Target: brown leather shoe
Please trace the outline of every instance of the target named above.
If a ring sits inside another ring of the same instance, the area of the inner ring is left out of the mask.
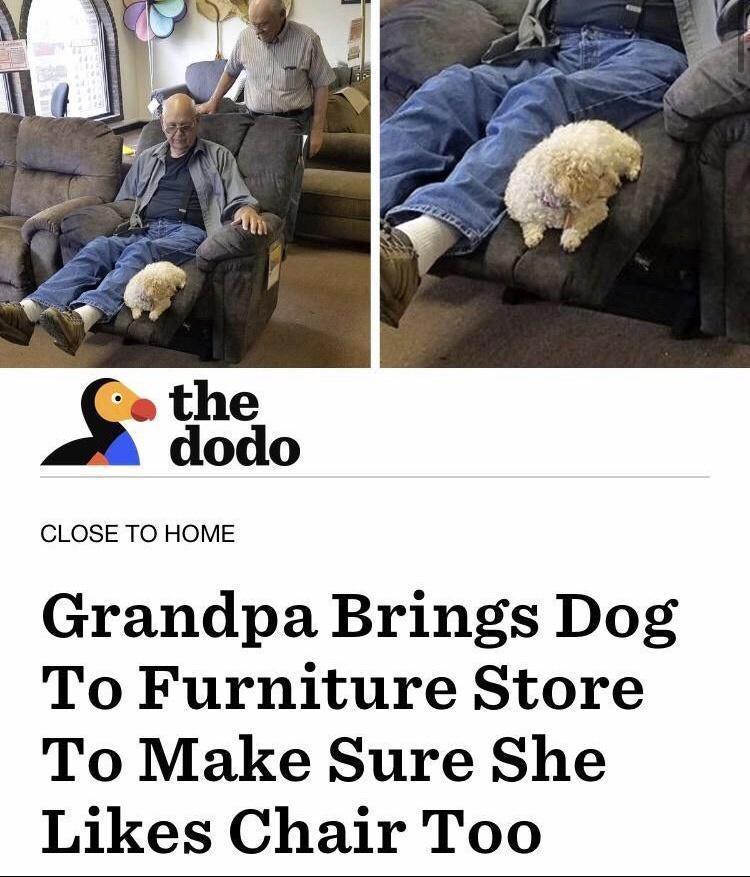
[[[72,356],[76,353],[84,339],[86,334],[82,318],[75,310],[71,311],[50,307],[45,310],[40,317],[39,324],[51,337],[55,345],[62,350]]]
[[[0,337],[12,343],[24,346],[28,345],[34,332],[35,324],[29,320],[23,308],[19,302],[12,303],[0,303]]]
[[[417,254],[409,238],[397,229],[383,222],[380,234],[380,283],[381,321],[397,329],[399,322],[408,305],[418,290],[420,283]]]

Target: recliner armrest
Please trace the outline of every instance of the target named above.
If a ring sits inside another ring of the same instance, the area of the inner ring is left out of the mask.
[[[53,234],[59,234],[63,220],[69,215],[84,207],[92,205],[101,205],[102,199],[97,196],[82,196],[45,209],[35,214],[27,220],[22,227],[21,231],[24,242],[28,245],[35,234],[39,231],[47,231]]]
[[[664,104],[666,131],[674,138],[688,142],[700,142],[712,124],[728,116],[750,111],[750,52],[734,40],[730,40],[708,53],[698,62],[689,68],[673,85],[666,94]],[[741,59],[740,52],[746,53]]]
[[[186,83],[182,83],[180,84],[163,88],[156,89],[150,94],[151,99],[156,99],[161,104],[167,99],[175,94],[182,93],[190,95],[190,92]]]
[[[369,170],[371,157],[371,139],[369,134],[347,133],[324,133],[322,146],[319,152],[308,160],[307,166],[314,167],[353,169]]]
[[[226,224],[217,232],[206,239],[199,247],[196,253],[198,267],[205,272],[210,271],[217,263],[233,259],[251,257],[263,254],[267,251],[269,246],[281,236],[283,225],[283,221],[276,215],[269,213],[261,214],[268,227],[268,234],[264,236],[254,235],[238,226]]]
[[[106,235],[111,235],[118,226],[131,217],[135,201],[128,200],[80,208],[64,217],[61,226],[61,231],[64,238],[78,246],[82,246],[99,236]]]
[[[750,113],[740,113],[722,119],[711,126],[701,144],[700,157],[702,165],[712,167],[724,174],[726,167],[727,151],[737,144],[750,145]],[[727,192],[734,192],[737,198],[746,198],[746,193],[743,188],[737,189],[735,184],[741,184],[741,180],[735,180],[732,186],[728,187]]]

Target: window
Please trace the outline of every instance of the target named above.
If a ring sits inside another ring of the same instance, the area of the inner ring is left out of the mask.
[[[8,92],[7,75],[4,74],[0,76],[0,112],[11,112],[10,101]]]
[[[13,102],[11,88],[11,78],[12,74],[0,74],[0,112],[12,112]],[[0,40],[11,40],[15,38],[15,33],[9,13],[3,2],[0,2]]]
[[[61,82],[68,82],[70,90],[68,114],[72,116],[87,117],[105,116],[110,114],[102,26],[91,0],[32,0],[29,11],[27,29],[27,46],[36,114],[50,116],[50,100],[55,87]]]

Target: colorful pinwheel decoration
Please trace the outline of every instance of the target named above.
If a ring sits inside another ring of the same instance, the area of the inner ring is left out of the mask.
[[[155,37],[165,39],[173,33],[175,23],[182,20],[187,13],[187,6],[185,0],[123,0],[125,8],[124,17],[124,25],[136,34],[141,41],[148,41]]]

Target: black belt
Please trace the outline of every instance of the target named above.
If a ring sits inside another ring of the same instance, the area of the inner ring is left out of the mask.
[[[258,112],[250,110],[250,114],[254,116],[274,116],[286,118],[296,118],[301,116],[308,115],[311,111],[311,106],[303,109],[280,112]]]
[[[626,30],[636,32],[639,27],[643,12],[648,0],[625,0],[625,7],[623,27]],[[553,7],[552,18],[551,20],[554,27],[556,7]]]

